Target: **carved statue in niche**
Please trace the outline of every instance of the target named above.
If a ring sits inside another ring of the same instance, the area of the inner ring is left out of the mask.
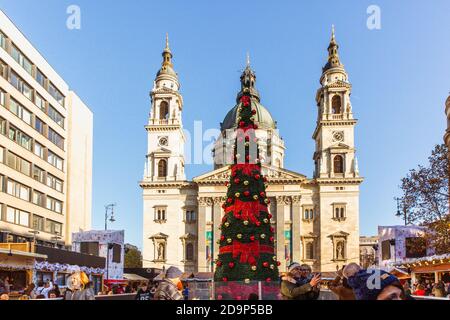
[[[338,241],[336,245],[336,258],[340,260],[346,259],[344,257],[344,242],[342,241]]]
[[[164,243],[159,243],[158,246],[157,254],[158,254],[157,256],[157,260],[164,260],[164,254],[165,248]]]

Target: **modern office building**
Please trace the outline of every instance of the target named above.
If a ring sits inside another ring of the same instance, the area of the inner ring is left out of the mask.
[[[38,242],[57,243],[61,245],[70,245],[72,232],[91,229],[93,113],[69,87],[39,52],[4,13],[0,11],[0,210],[0,242],[22,242],[34,239]]]

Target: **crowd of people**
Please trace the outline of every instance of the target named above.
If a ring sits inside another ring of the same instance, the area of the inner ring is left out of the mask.
[[[409,282],[405,282],[404,287],[405,292],[407,295],[422,296],[430,296],[440,298],[450,298],[450,282],[439,281],[437,282],[433,282],[430,280],[423,280],[410,284]]]

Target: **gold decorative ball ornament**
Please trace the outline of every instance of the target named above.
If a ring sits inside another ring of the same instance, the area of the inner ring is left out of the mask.
[[[257,267],[256,266],[252,266],[251,269],[252,271],[256,271],[257,269]]]
[[[229,222],[225,222],[224,226],[225,224],[225,227],[229,227],[230,223]]]
[[[269,199],[265,198],[267,199],[264,199],[264,201],[267,205],[269,201]]]
[[[249,185],[249,181],[244,181],[244,185],[246,186]]]
[[[240,193],[238,191],[236,194],[235,192],[235,197],[238,198],[240,197]]]
[[[247,221],[246,219],[244,222],[243,220],[243,224],[247,226],[249,223],[248,219]]]
[[[277,256],[273,256],[273,259],[275,262],[277,258],[275,257]]]
[[[269,221],[267,218],[262,221],[267,224]]]
[[[232,239],[230,238],[228,238],[227,241],[227,243],[232,243]]]
[[[260,235],[261,239],[265,239],[266,237],[266,235],[264,234],[262,234]]]
[[[242,234],[237,234],[237,238],[240,239],[242,238]]]
[[[271,263],[270,267],[272,270],[276,267],[272,264]]]
[[[254,195],[253,198],[254,200],[258,200],[258,195]]]
[[[244,145],[247,147],[249,147],[249,142],[246,142]]]
[[[236,154],[236,158],[238,159],[242,156],[240,154]]]
[[[251,283],[250,282],[250,278],[249,280],[248,278],[243,281],[247,284]]]

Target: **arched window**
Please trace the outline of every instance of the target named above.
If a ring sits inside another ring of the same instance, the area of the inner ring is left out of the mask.
[[[312,220],[314,219],[314,213],[313,209],[310,209],[309,212],[309,219]]]
[[[169,106],[167,102],[166,101],[162,101],[160,104],[160,108],[159,109],[160,113],[159,114],[160,116],[160,120],[167,120],[169,117]]]
[[[167,161],[165,159],[161,159],[158,163],[158,177],[166,177],[167,175]]]
[[[335,114],[340,114],[342,113],[341,102],[341,97],[338,95],[334,95],[332,99],[332,113]]]
[[[339,155],[335,155],[333,163],[334,163],[334,173],[343,173],[344,171],[344,165],[343,156]]]
[[[306,243],[306,258],[307,260],[311,260],[314,259],[314,246],[313,242],[310,242]]]
[[[188,243],[186,246],[186,260],[190,261],[194,260],[194,248],[192,243]]]

